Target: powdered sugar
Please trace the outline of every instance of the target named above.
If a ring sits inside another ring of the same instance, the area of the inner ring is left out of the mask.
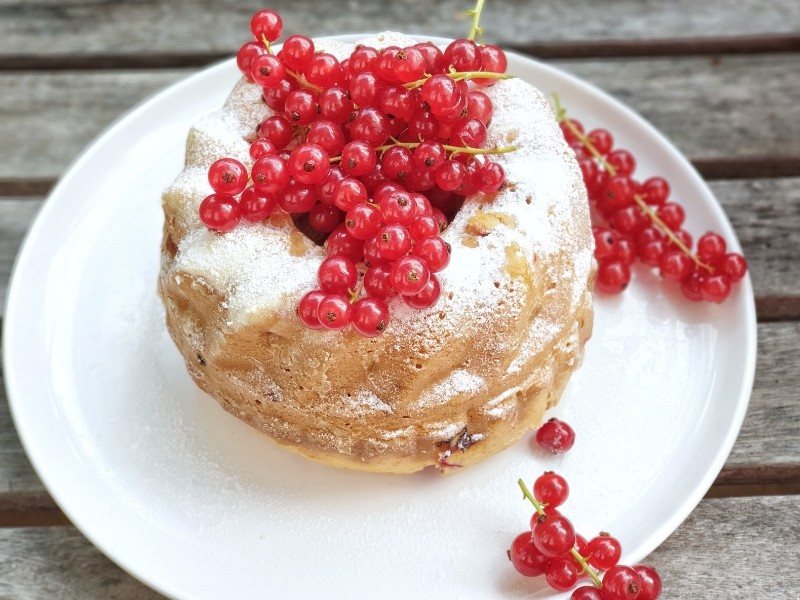
[[[481,332],[495,326],[499,313],[514,320],[526,303],[527,286],[519,283],[534,276],[512,272],[511,263],[519,263],[526,271],[547,264],[535,278],[565,289],[568,306],[560,306],[558,313],[539,315],[522,341],[496,339],[488,354],[520,353],[506,373],[517,373],[527,359],[562,334],[560,320],[583,303],[592,259],[570,230],[573,221],[586,215],[587,207],[576,164],[554,120],[549,104],[540,92],[520,79],[503,80],[485,90],[494,104],[494,115],[487,132],[487,148],[515,145],[516,151],[491,156],[506,172],[506,185],[492,200],[481,195],[468,199],[442,237],[453,247],[450,265],[439,275],[443,292],[436,305],[424,311],[411,310],[398,298],[391,303],[391,327],[396,350],[424,346],[429,354],[442,352],[450,341],[480,339]],[[179,241],[174,271],[191,275],[220,292],[227,302],[227,326],[233,331],[274,318],[295,319],[294,310],[303,294],[316,287],[316,274],[325,252],[311,243],[292,253],[292,236],[298,234],[288,219],[238,227],[223,236],[206,230],[197,217],[198,204],[210,191],[205,175],[209,164],[222,156],[232,156],[251,166],[248,147],[258,123],[271,113],[260,99],[260,87],[241,81],[234,89],[224,107],[198,122],[189,137],[186,168],[165,195],[165,202],[187,233]],[[434,406],[460,394],[475,394],[486,387],[485,380],[464,365],[420,393],[418,406]],[[354,415],[367,410],[391,412],[391,400],[366,387],[342,399]],[[376,47],[411,44],[413,40],[404,35],[388,32],[362,41]],[[354,45],[322,39],[316,47],[344,59]],[[341,334],[313,332],[315,343],[333,347],[341,343]],[[563,256],[574,256],[576,261],[563,260]]]

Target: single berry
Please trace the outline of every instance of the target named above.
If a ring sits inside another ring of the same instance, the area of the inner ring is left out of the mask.
[[[266,38],[268,42],[273,42],[280,38],[282,31],[282,20],[278,13],[272,10],[261,10],[255,13],[251,20],[250,27],[252,34],[258,42],[262,41],[262,36]]]
[[[551,562],[551,559],[542,554],[534,545],[530,532],[527,531],[520,534],[514,539],[508,553],[509,557],[515,569],[521,574],[525,576],[532,577],[539,576],[545,573]]]
[[[714,273],[707,276],[701,284],[701,293],[704,300],[709,302],[720,303],[724,301],[730,295],[731,289],[730,278],[724,273]]]
[[[589,585],[585,585],[577,588],[573,591],[570,597],[570,600],[604,600],[600,589]]]
[[[553,472],[546,472],[535,480],[533,487],[533,494],[536,499],[550,507],[557,507],[563,504],[569,496],[569,487],[565,478]]]
[[[602,591],[604,600],[635,600],[639,594],[641,583],[640,577],[632,567],[617,565],[607,571],[603,579],[603,584]]]
[[[304,74],[308,82],[323,88],[328,88],[340,84],[343,80],[343,73],[341,65],[336,57],[328,53],[321,52],[313,55],[310,61],[305,65]]]
[[[316,231],[322,233],[328,233],[336,229],[343,220],[343,212],[336,207],[331,205],[320,202],[313,206],[309,213],[309,225]]]
[[[588,141],[601,155],[605,156],[612,150],[614,141],[611,133],[607,130],[602,128],[591,130],[586,136]]]
[[[588,541],[587,546],[588,560],[589,564],[602,571],[607,570],[616,565],[620,559],[622,547],[619,541],[615,538],[606,533],[601,533],[600,535]]]
[[[639,576],[640,580],[640,590],[636,600],[656,600],[660,595],[662,587],[661,579],[656,570],[651,567],[643,565],[636,565],[632,567]]]
[[[650,205],[662,205],[668,199],[670,192],[670,187],[668,182],[662,177],[655,176],[647,179],[642,183],[641,193],[646,203]]]
[[[574,528],[569,520],[562,515],[554,515],[550,516],[540,516],[532,530],[532,535],[537,548],[544,554],[551,557],[558,557],[568,552],[575,545],[575,533]]]
[[[363,250],[364,242],[353,237],[349,234],[343,224],[342,224],[330,234],[325,242],[326,252],[327,256],[344,256],[355,262],[360,262],[363,257]]]
[[[318,106],[318,98],[315,93],[310,90],[305,88],[301,88],[290,92],[286,98],[284,106],[284,112],[288,120],[295,125],[308,125],[316,119]]]
[[[372,297],[365,297],[357,301],[353,306],[351,319],[354,329],[363,336],[368,337],[374,337],[381,334],[387,328],[389,321],[389,309],[385,302],[379,299]]]
[[[383,225],[380,210],[371,204],[362,203],[354,206],[347,212],[345,219],[345,226],[349,234],[357,239],[366,240],[376,235]]]
[[[323,119],[315,121],[309,126],[305,142],[311,144],[317,145],[323,149],[329,156],[339,156],[346,141],[341,127],[332,121]]]
[[[251,170],[251,177],[253,181],[253,186],[260,192],[266,194],[277,194],[288,184],[290,177],[289,168],[285,160],[279,156],[274,154],[270,154],[259,158],[254,164]]]
[[[683,252],[679,250],[670,250],[661,255],[659,262],[660,274],[666,279],[676,281],[680,281],[687,277],[691,272],[693,268],[693,262],[691,258]]]
[[[349,291],[355,288],[358,281],[358,272],[354,262],[348,258],[341,256],[331,256],[322,261],[318,270],[318,280],[320,288],[323,292],[334,294],[345,294]]]
[[[612,259],[599,262],[598,267],[597,278],[595,284],[595,288],[599,291],[606,294],[616,294],[625,289],[630,281],[631,274],[628,265],[617,259]]]
[[[387,263],[382,264],[375,264],[370,267],[365,274],[363,282],[365,291],[371,296],[381,300],[388,300],[397,294],[391,286],[391,266]]]
[[[286,67],[301,73],[314,55],[315,49],[313,40],[304,35],[290,35],[284,42],[278,56],[284,63]]]
[[[735,283],[739,281],[745,276],[747,269],[747,263],[745,259],[742,255],[735,253],[728,253],[723,256],[718,258],[714,265],[719,272],[727,275],[731,283]]]
[[[265,88],[277,88],[284,79],[286,74],[285,66],[277,56],[270,54],[263,54],[252,60],[250,75],[252,80],[259,85]]]
[[[319,98],[319,106],[321,116],[328,120],[337,124],[341,125],[348,121],[355,108],[348,91],[341,87],[336,86],[325,89],[321,92]]]
[[[258,136],[271,142],[274,146],[276,150],[283,150],[291,141],[293,137],[293,131],[291,123],[284,117],[279,115],[275,115],[266,119],[258,126],[257,131]]]
[[[319,321],[324,328],[332,330],[340,330],[347,326],[350,322],[352,313],[352,306],[346,296],[339,294],[327,294],[320,301],[317,310],[317,314]]]
[[[391,224],[383,227],[378,233],[376,237],[378,254],[385,260],[390,261],[394,261],[406,255],[411,248],[412,244],[412,239],[411,235],[406,228],[398,224]]]
[[[292,214],[299,214],[309,212],[317,202],[314,187],[296,182],[291,182],[280,190],[277,195],[278,205],[286,212]]]
[[[208,180],[213,190],[220,194],[226,194],[234,196],[242,192],[245,188],[247,184],[248,178],[247,170],[242,163],[235,159],[231,158],[221,158],[213,163],[209,168],[208,173]]]
[[[432,273],[436,273],[441,271],[449,264],[452,249],[451,246],[440,237],[436,235],[419,239],[415,237],[416,241],[412,249],[411,254],[419,257],[424,260]]]
[[[401,190],[390,195],[381,201],[380,208],[384,223],[389,224],[396,223],[406,226],[410,226],[416,218],[416,204],[409,193]]]
[[[323,327],[319,320],[317,312],[320,301],[325,298],[325,294],[318,290],[314,290],[305,294],[298,304],[297,313],[300,320],[308,329],[320,329]]]
[[[396,292],[405,296],[412,296],[421,292],[427,283],[430,277],[430,271],[425,261],[418,257],[414,256],[405,256],[395,261],[392,267],[391,274],[391,283]]]
[[[327,175],[330,168],[330,165],[328,153],[320,146],[316,144],[306,142],[296,147],[291,153],[288,165],[290,173],[296,182],[307,185],[314,185],[322,182]]]
[[[341,159],[341,165],[347,174],[353,177],[358,177],[366,174],[373,170],[377,163],[376,155],[373,146],[369,143],[363,140],[353,140],[345,145],[342,150]]]
[[[242,218],[251,222],[258,222],[262,221],[268,217],[276,206],[276,200],[274,196],[262,194],[256,190],[252,185],[242,192],[239,202]]]
[[[563,592],[568,590],[576,585],[579,574],[579,567],[567,557],[560,557],[553,560],[547,569],[546,574],[546,580],[549,586],[555,590]]]
[[[204,225],[210,229],[223,233],[232,230],[239,222],[241,218],[241,210],[238,203],[231,195],[217,193],[207,196],[201,203],[199,209],[199,216]]]
[[[412,308],[420,310],[426,309],[436,304],[441,294],[441,286],[439,281],[435,274],[431,274],[427,284],[417,294],[411,295],[406,295],[402,296],[405,303]]]
[[[727,249],[725,240],[718,234],[711,232],[707,232],[697,240],[697,255],[700,260],[706,263],[713,263],[726,253]]]

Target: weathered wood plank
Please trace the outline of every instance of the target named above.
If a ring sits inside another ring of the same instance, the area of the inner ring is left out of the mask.
[[[749,600],[753,598],[769,598],[773,600],[796,600],[800,589],[792,566],[800,557],[796,541],[800,535],[800,522],[796,517],[800,504],[800,496],[704,499],[685,522],[654,552],[643,562],[657,568],[663,580],[663,598],[705,598],[709,600]],[[68,527],[0,529],[0,597],[11,600],[36,600],[56,597],[62,600],[154,599],[162,597],[128,575],[106,558],[73,528]]]
[[[754,388],[748,412],[738,439],[717,483],[721,485],[761,485],[784,484],[790,486],[800,483],[800,405],[797,401],[797,391],[800,387],[800,372],[796,368],[796,358],[800,352],[800,322],[760,323],[758,362]],[[42,484],[33,471],[24,453],[12,424],[0,371],[0,495],[6,492],[37,492],[43,490]],[[0,511],[25,511],[26,507],[18,499],[40,497],[23,495],[0,502]]]
[[[155,600],[163,597],[129,575],[109,560],[72,527],[0,529],[0,598],[7,600],[39,600],[45,598],[64,600]]]
[[[748,157],[755,157],[753,171],[766,170],[765,175],[773,177],[776,160],[789,160],[782,174],[800,174],[800,106],[794,99],[800,94],[800,79],[788,76],[796,70],[796,56],[789,55],[728,56],[718,62],[700,58],[589,60],[557,61],[553,64],[588,80],[629,104],[668,136],[690,158],[701,161],[738,161],[715,175],[737,174]],[[0,73],[0,88],[6,91],[0,98],[0,154],[6,158],[0,165],[0,180],[11,180],[18,191],[21,179],[56,178],[80,150],[113,120],[142,99],[193,72],[189,70],[162,70],[154,71]]]
[[[188,56],[199,53],[232,53],[249,35],[249,16],[264,4],[255,0],[210,2],[141,0],[137,2],[89,0],[38,0],[33,2],[7,1],[0,8],[0,55],[79,55],[174,54]],[[632,40],[672,38],[748,36],[775,34],[796,34],[800,28],[800,10],[795,0],[776,0],[767,4],[751,0],[733,3],[729,0],[650,2],[620,0],[599,3],[589,0],[557,1],[492,0],[484,10],[481,23],[491,41],[526,45],[565,41]],[[392,2],[324,2],[320,0],[275,0],[269,3],[283,15],[285,32],[318,35],[391,29],[460,38],[469,31],[465,11],[474,5],[473,0],[399,0]]]

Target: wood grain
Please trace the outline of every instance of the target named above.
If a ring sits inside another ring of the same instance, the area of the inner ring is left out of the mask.
[[[704,499],[685,522],[655,551],[642,563],[654,566],[660,573],[664,585],[662,597],[666,599],[749,600],[754,598],[776,600],[797,600],[800,589],[793,566],[800,558],[797,541],[800,537],[800,521],[795,517],[800,509],[800,496]],[[157,599],[162,597],[129,576],[106,558],[72,527],[0,530],[0,598],[18,600],[38,600],[42,598],[65,600]],[[328,596],[338,597],[339,590],[326,590]],[[509,565],[509,577],[517,577]]]
[[[0,55],[15,56],[21,52],[38,56],[190,55],[233,52],[248,36],[249,17],[264,4],[256,0],[204,2],[190,0],[125,2],[118,0],[37,0],[33,1],[11,0],[0,5]],[[637,42],[643,40],[757,36],[799,33],[800,21],[795,0],[774,0],[766,4],[751,0],[733,3],[729,0],[650,2],[619,0],[612,2],[542,0],[535,2],[516,0],[492,0],[485,8],[481,21],[489,41],[525,45],[549,42],[575,42],[617,40]],[[274,0],[269,4],[283,15],[285,34],[302,33],[315,36],[390,29],[461,38],[469,31],[465,11],[474,5],[473,0],[417,0],[324,2],[320,0]]]
[[[800,79],[785,76],[796,67],[796,57],[784,55],[729,56],[716,63],[702,58],[589,60],[555,61],[551,63],[601,87],[639,112],[670,138],[686,155],[711,167],[735,159],[739,161],[715,173],[719,177],[739,173],[743,162],[774,176],[774,165],[789,156],[783,175],[800,175],[800,105],[795,100],[800,94]],[[187,70],[0,73],[0,86],[5,92],[0,98],[0,154],[7,158],[0,164],[0,180],[12,183],[12,189],[0,190],[0,194],[19,193],[20,180],[57,178],[87,143],[119,116],[142,99],[195,71]]]

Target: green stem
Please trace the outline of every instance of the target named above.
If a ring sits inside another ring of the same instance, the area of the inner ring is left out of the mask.
[[[537,512],[541,516],[545,516],[545,512],[543,506],[538,502],[527,488],[523,480],[521,478],[518,480],[518,484],[522,491],[525,498],[529,500],[533,505]]]
[[[479,25],[480,16],[483,8],[484,0],[477,0],[475,8],[473,10],[467,11],[467,14],[472,17],[471,27],[467,39],[470,40],[474,40],[476,34],[482,36],[483,30]]]
[[[674,244],[684,253],[692,259],[695,264],[711,273],[715,271],[713,267],[704,262],[686,246],[683,242],[658,216],[656,212],[646,203],[643,196],[634,193],[634,200],[641,210],[646,213],[657,226],[669,239]],[[606,171],[612,176],[616,175],[617,171],[595,147],[587,137],[577,129],[571,120],[566,116],[566,112],[561,105],[557,95],[553,94],[558,123],[564,123],[570,131],[590,152],[601,164]]]
[[[602,589],[602,583],[597,574],[575,548],[572,548],[570,553],[581,566],[584,572],[588,573],[597,587]],[[542,504],[538,502],[528,489],[522,479],[518,479],[518,484],[522,491],[525,498],[530,501],[540,516],[545,516],[545,512]]]
[[[467,79],[510,79],[514,76],[503,73],[499,73],[484,71],[479,71],[459,72],[454,70],[446,74],[456,81]],[[410,90],[415,89],[423,85],[432,75],[426,73],[424,77],[416,81],[405,83],[404,87]]]

